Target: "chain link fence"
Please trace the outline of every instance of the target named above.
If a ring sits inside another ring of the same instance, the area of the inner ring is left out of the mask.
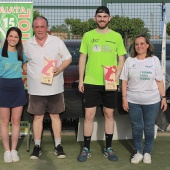
[[[33,2],[34,8],[34,15],[41,15],[47,18],[49,22],[49,33],[52,35],[58,36],[63,39],[71,54],[72,54],[73,60],[72,64],[64,71],[65,87],[66,109],[70,113],[68,114],[77,116],[83,110],[77,106],[81,105],[81,97],[77,90],[78,78],[78,67],[79,49],[82,37],[85,32],[96,27],[93,19],[95,14],[96,9],[98,6],[105,5],[109,8],[112,19],[110,23],[110,28],[116,31],[120,32],[124,39],[124,42],[127,50],[127,52],[131,44],[131,41],[136,34],[141,33],[147,33],[149,37],[155,41],[161,42],[162,38],[162,32],[163,6],[166,2],[170,3],[170,1],[154,0],[156,1],[144,0],[106,0],[85,0],[81,1],[77,0],[24,0],[21,2]],[[18,0],[1,0],[1,2],[18,2]],[[160,53],[161,47],[156,54]],[[78,109],[80,112],[75,113]],[[74,101],[72,98],[75,96]],[[67,94],[67,90],[69,91]]]

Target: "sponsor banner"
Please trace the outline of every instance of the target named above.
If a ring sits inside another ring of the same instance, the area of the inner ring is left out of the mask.
[[[17,27],[21,29],[22,33],[22,41],[23,43],[33,35],[32,27],[33,11],[33,2],[0,2],[0,48],[2,48],[6,35],[7,30],[11,27]],[[26,75],[27,74],[23,73],[23,80],[25,88],[26,90],[27,88],[27,80]]]

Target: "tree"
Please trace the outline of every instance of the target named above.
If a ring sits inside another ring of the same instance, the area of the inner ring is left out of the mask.
[[[145,25],[144,23],[141,19],[137,18],[133,18],[131,19],[128,17],[121,17],[117,15],[113,17],[112,18],[110,22],[110,27],[111,29],[116,31],[120,33],[122,36],[123,37],[126,48],[129,48],[131,42],[129,41],[132,39],[137,35],[142,34],[146,34],[149,38],[150,34],[149,36],[149,30],[143,26]]]
[[[137,18],[133,18],[131,19],[127,17],[124,17],[116,16],[111,19],[110,28],[120,33],[124,39],[130,38],[134,38],[136,35],[141,34],[148,34],[149,36],[149,30],[143,26],[145,25],[144,23],[141,19]]]
[[[170,35],[170,22],[168,22],[167,25],[167,33],[169,37]]]
[[[69,18],[65,19],[65,23],[69,26],[71,33],[74,35],[82,36],[84,33],[85,32],[88,30],[86,22],[81,22],[81,20],[79,19],[67,19]]]
[[[34,9],[33,13],[33,17],[42,16],[44,15],[41,15],[37,9]]]
[[[68,33],[69,31],[68,26],[64,24],[63,24],[59,26],[52,26],[50,29],[50,31],[55,32],[59,32]]]
[[[146,34],[150,38],[149,29],[144,27],[145,26],[144,21],[138,18],[134,18],[130,19],[129,17],[122,17],[117,15],[113,17],[112,17],[109,24],[110,29],[114,30],[120,33],[124,40],[126,46],[127,44],[127,40],[129,39],[133,39],[136,35],[141,34]],[[83,36],[84,33],[95,28],[96,28],[96,24],[94,20],[95,19],[90,19],[87,21],[82,21],[79,19],[68,19],[68,17],[65,21],[65,23],[69,26],[71,34],[76,35]]]
[[[67,19],[69,18],[65,19],[65,23],[69,26],[70,30],[70,31],[73,35],[77,35],[82,37],[84,33],[95,28],[96,28],[96,24],[94,20],[92,19],[87,20],[89,21],[82,21],[79,19]]]

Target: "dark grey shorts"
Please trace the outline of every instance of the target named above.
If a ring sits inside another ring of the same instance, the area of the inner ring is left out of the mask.
[[[57,114],[63,112],[65,110],[64,95],[65,94],[62,93],[58,94],[49,96],[45,96],[29,95],[29,97],[28,112],[32,114],[36,114],[41,115],[45,113],[46,112],[50,113],[51,114]]]

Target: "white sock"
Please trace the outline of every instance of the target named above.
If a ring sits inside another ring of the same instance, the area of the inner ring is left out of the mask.
[[[60,143],[61,145],[61,138],[55,138],[55,147],[57,147]]]
[[[41,141],[41,140],[34,139],[35,145],[39,145],[40,147]]]

